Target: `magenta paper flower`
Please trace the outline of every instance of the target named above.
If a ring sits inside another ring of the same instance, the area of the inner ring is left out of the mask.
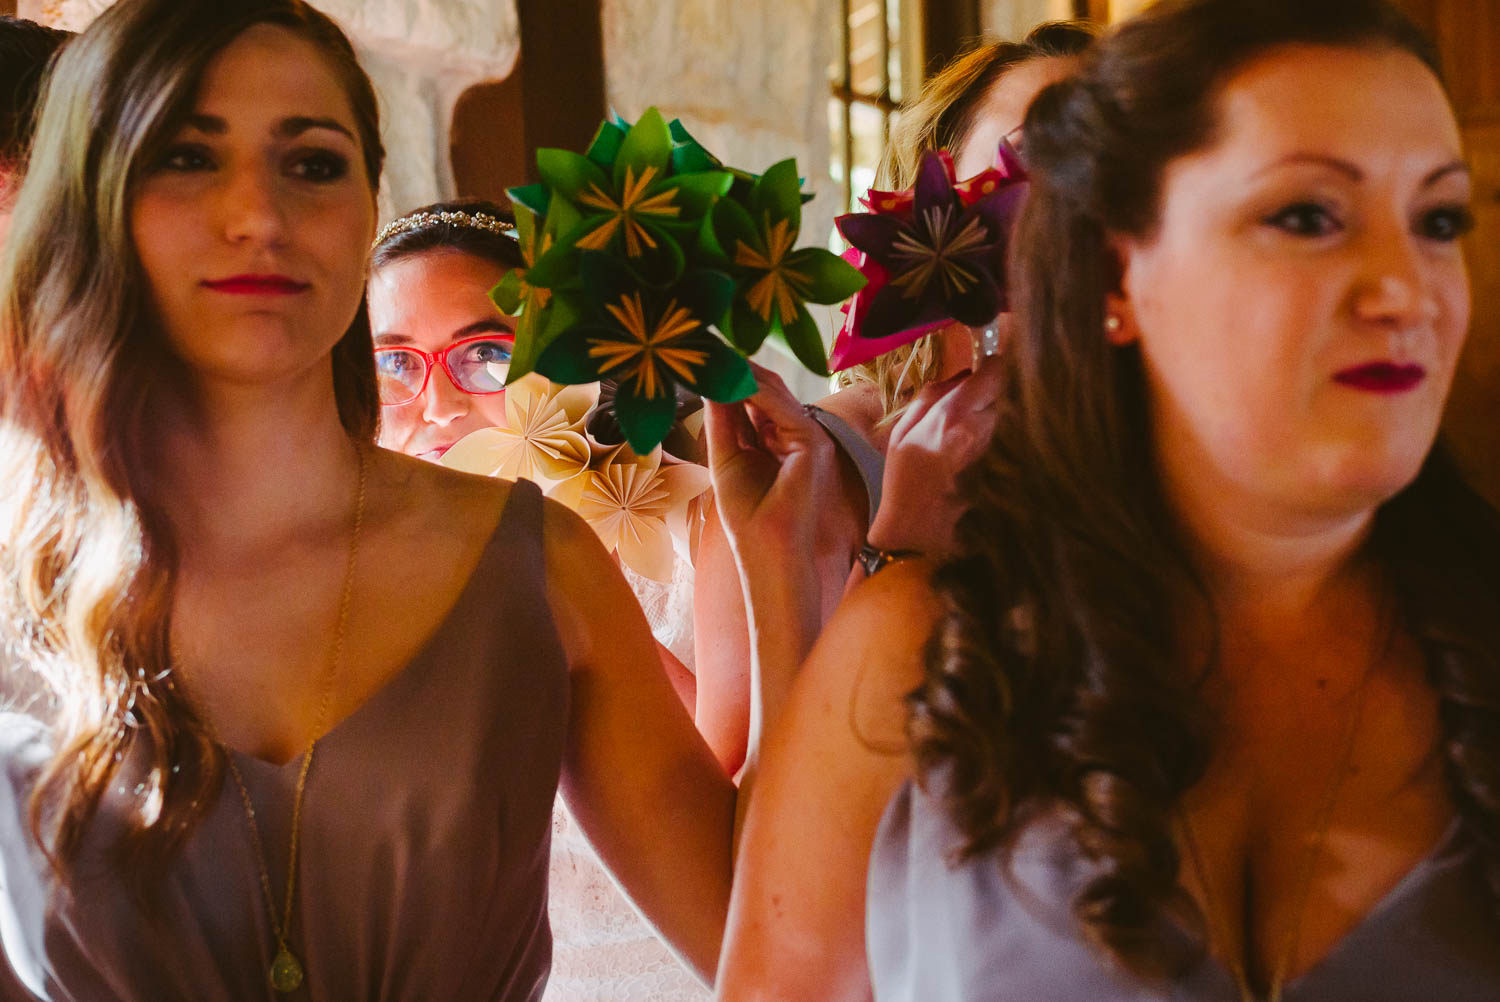
[[[1005,287],[1005,263],[1010,234],[1027,189],[1027,174],[1009,146],[1001,145],[998,165],[962,182],[956,181],[952,157],[945,151],[932,151],[924,155],[913,190],[898,192],[870,191],[862,201],[869,211],[839,216],[837,226],[852,248],[844,256],[869,282],[845,307],[846,321],[836,337],[829,370],[845,369],[891,351],[953,321],[982,328],[1009,307]]]

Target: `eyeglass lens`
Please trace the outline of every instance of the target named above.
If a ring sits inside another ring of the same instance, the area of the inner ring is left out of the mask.
[[[444,366],[458,389],[471,394],[490,394],[503,390],[508,373],[511,355],[511,344],[495,337],[463,340],[451,346],[443,354]],[[377,350],[376,357],[377,379],[381,404],[388,406],[408,403],[421,393],[427,378],[428,355],[405,347]]]

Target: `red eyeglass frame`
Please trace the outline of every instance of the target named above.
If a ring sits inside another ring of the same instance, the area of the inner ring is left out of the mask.
[[[468,395],[492,395],[504,392],[505,386],[489,391],[474,391],[463,387],[455,377],[447,362],[447,355],[454,350],[475,342],[500,341],[514,348],[514,334],[487,333],[466,338],[454,342],[438,352],[428,352],[411,345],[393,345],[375,348],[374,354],[377,358],[381,355],[399,352],[410,353],[420,357],[424,365],[424,373],[421,385],[410,398],[390,403],[381,402],[381,406],[403,406],[420,398],[425,392],[435,366],[440,367],[454,388]]]

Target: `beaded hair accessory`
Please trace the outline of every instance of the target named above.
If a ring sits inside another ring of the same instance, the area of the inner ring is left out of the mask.
[[[398,218],[389,223],[379,232],[371,248],[378,247],[394,237],[433,225],[446,224],[503,235],[513,234],[516,226],[487,213],[443,210],[439,211],[423,211]]]

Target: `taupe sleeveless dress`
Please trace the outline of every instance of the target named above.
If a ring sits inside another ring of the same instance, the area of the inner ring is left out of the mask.
[[[137,909],[102,856],[111,829],[136,802],[130,786],[141,771],[128,759],[90,835],[79,876],[68,890],[52,884],[26,828],[26,793],[49,752],[42,726],[20,715],[0,715],[0,947],[0,989],[6,999],[240,1002],[247,999],[532,1001],[541,997],[552,946],[547,919],[547,876],[551,812],[559,777],[569,709],[569,673],[544,591],[540,491],[524,480],[514,486],[499,524],[455,606],[408,667],[321,741],[306,786],[292,946],[307,968],[305,987],[288,996],[275,996],[266,974],[274,951],[266,904],[239,794],[230,779],[162,885],[162,918],[154,924]],[[291,807],[299,760],[279,767],[240,754],[238,762],[260,819],[274,895],[283,902]]]
[[[1147,985],[1114,968],[1080,936],[1068,903],[1089,875],[1090,864],[1079,855],[1061,820],[1046,817],[1026,826],[1006,860],[993,853],[953,867],[946,861],[962,840],[938,801],[908,782],[888,806],[877,834],[868,879],[867,945],[876,1002],[1240,1002],[1230,972],[1210,957],[1172,985]],[[1495,1002],[1500,999],[1500,918],[1484,887],[1471,840],[1458,824],[1316,967],[1284,986],[1284,1002]]]

